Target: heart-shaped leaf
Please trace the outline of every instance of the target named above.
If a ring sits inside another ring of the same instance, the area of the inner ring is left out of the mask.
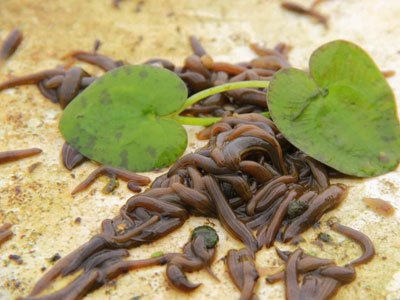
[[[285,137],[298,148],[320,161],[346,174],[363,177],[379,175],[392,170],[398,165],[400,158],[400,128],[397,116],[394,94],[380,70],[366,52],[357,46],[347,41],[333,41],[317,49],[312,55],[309,66],[310,74],[300,70],[292,68],[279,71],[274,77],[270,85],[268,96],[268,105],[271,116]]]
[[[184,152],[187,144],[187,137],[185,129],[176,121],[166,117],[180,108],[187,98],[188,93],[186,86],[182,80],[172,72],[162,68],[140,65],[142,66],[124,66],[108,72],[87,88],[70,103],[64,111],[60,124],[60,129],[67,142],[84,155],[103,164],[121,168],[132,171],[146,171],[170,165]]]

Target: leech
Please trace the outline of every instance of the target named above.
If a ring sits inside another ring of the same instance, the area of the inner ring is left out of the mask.
[[[190,36],[190,44],[192,49],[194,53],[195,54],[200,57],[207,54],[200,42],[195,36]]]
[[[71,194],[73,195],[86,189],[100,176],[105,175],[110,175],[114,174],[118,178],[125,181],[133,181],[139,185],[142,186],[148,185],[150,183],[150,179],[145,176],[139,175],[135,173],[119,169],[107,166],[101,166],[96,169],[83,181],[73,190]]]
[[[272,192],[270,191],[274,189],[280,184],[288,184],[293,183],[297,181],[297,176],[287,175],[285,176],[281,176],[269,181],[269,182],[257,191],[257,192],[249,202],[248,202],[246,210],[249,215],[253,215],[258,204],[263,198],[264,200],[264,206],[268,206],[269,201],[274,201],[272,200],[264,199]],[[271,199],[276,199],[275,197],[271,197]]]
[[[319,271],[320,274],[334,279],[345,283],[349,283],[355,280],[356,276],[355,269],[351,266],[346,267],[334,266],[326,266],[328,267],[321,268]]]
[[[215,71],[222,71],[232,75],[236,75],[241,73],[247,70],[246,68],[238,66],[233,64],[221,62],[214,62],[214,63],[212,66],[212,70]]]
[[[240,240],[254,253],[258,250],[258,245],[257,241],[252,234],[248,228],[241,222],[237,218],[229,206],[220,188],[214,178],[208,176],[204,176],[204,182],[208,192],[213,200],[217,209],[218,216],[221,221],[223,225],[232,235]]]
[[[28,75],[19,77],[16,77],[2,83],[0,83],[0,91],[22,85],[35,84],[47,78],[52,77],[58,75],[63,75],[65,74],[65,70],[57,69],[52,69],[50,70],[46,70]]]
[[[298,259],[297,268],[298,272],[303,274],[314,271],[322,267],[331,266],[336,262],[332,259],[325,259],[303,253],[299,260]],[[283,280],[285,275],[285,271],[281,271],[272,275],[271,275],[266,278],[267,282],[274,283],[280,280]],[[290,252],[285,253],[276,248],[276,252],[277,252],[279,257],[286,262],[289,258]]]
[[[61,85],[64,79],[65,75],[57,75],[50,78],[44,83],[44,87],[48,89],[52,89],[57,88]]]
[[[274,145],[261,139],[247,136],[243,136],[236,139],[227,144],[223,149],[223,153],[225,157],[226,164],[233,168],[238,166],[240,162],[242,157],[250,152],[259,151],[267,153],[271,157],[273,164],[278,171],[283,174],[286,174],[286,168],[283,161],[279,151]]]
[[[337,184],[330,186],[313,199],[308,208],[303,214],[296,218],[288,226],[286,230],[283,235],[283,240],[284,242],[288,241],[297,235],[301,233],[320,219],[323,214],[327,211],[335,207],[345,198],[346,194],[346,187],[343,185]]]
[[[175,183],[171,185],[172,189],[175,191],[182,201],[191,207],[197,210],[204,215],[208,215],[213,214],[213,206],[205,195],[199,192],[194,189],[191,189],[179,183]]]
[[[266,168],[260,164],[256,162],[248,160],[244,160],[239,163],[239,167],[240,171],[253,177],[257,180],[258,183],[264,183],[269,181],[273,176],[273,174]]]
[[[265,236],[265,244],[267,248],[271,247],[272,246],[275,239],[277,233],[285,216],[286,216],[288,209],[289,203],[297,196],[298,192],[294,190],[291,190],[286,196],[282,203],[277,210],[272,219]]]
[[[93,242],[98,240],[93,239],[83,245],[60,260],[46,273],[37,282],[29,295],[30,296],[36,296],[49,286],[55,279],[61,275],[63,271],[76,261],[81,254],[88,248],[93,251],[101,245],[95,245],[98,247],[93,247]],[[78,267],[81,260],[79,259]],[[77,267],[72,267],[75,268]]]
[[[68,285],[62,289],[51,294],[40,296],[35,297],[36,294],[31,293],[31,295],[21,299],[26,300],[61,300],[59,299],[67,300],[80,299],[89,292],[93,284],[95,284],[100,275],[98,269],[94,269],[89,272],[81,275]]]
[[[23,39],[23,35],[21,31],[17,28],[15,28],[9,33],[3,42],[3,43],[0,49],[0,67],[3,61],[7,60],[9,57],[13,55],[21,43]]]
[[[314,18],[320,23],[327,27],[327,17],[315,11],[314,9],[317,5],[312,5],[310,9],[304,8],[304,7],[292,2],[284,2],[281,4],[282,8],[283,8],[289,11],[299,14],[309,16]]]
[[[172,71],[174,71],[175,67],[175,65],[171,62],[169,60],[158,58],[154,59],[151,59],[146,61],[144,64],[155,65],[159,65],[163,67],[164,68],[168,69]]]
[[[58,98],[56,90],[47,88],[45,86],[45,82],[47,82],[47,80],[45,79],[37,83],[37,86],[40,92],[44,97],[48,99],[53,103],[58,103]]]
[[[130,252],[125,249],[118,249],[116,250],[107,250],[104,252],[94,256],[89,260],[84,263],[84,265],[83,269],[86,271],[93,269],[100,266],[105,262],[108,260],[111,260],[117,258],[128,257]]]
[[[275,202],[276,201],[288,191],[288,187],[286,185],[282,184],[276,184],[278,185],[274,185],[270,192],[265,198],[258,202],[256,207],[255,208],[255,212],[257,213],[263,211],[272,206]]]
[[[103,237],[106,239],[111,238],[113,242],[119,243],[123,243],[127,241],[135,236],[141,232],[146,228],[154,224],[160,220],[160,217],[155,215],[156,216],[153,216],[147,221],[140,225],[136,227],[132,230],[127,232],[124,234],[110,237],[106,235],[98,235]]]
[[[128,181],[127,186],[127,188],[131,191],[136,193],[140,193],[141,192],[141,188],[140,187],[136,182],[131,180],[132,181]]]
[[[184,217],[188,214],[184,209],[168,203],[164,202],[158,201],[152,198],[140,195],[129,199],[125,207],[126,211],[130,212],[131,211],[138,207],[143,207],[148,209],[152,211],[160,213],[161,215],[166,214],[171,217],[175,217],[180,218]]]
[[[174,165],[170,169],[167,176],[171,176],[178,170],[185,167],[192,166],[202,169],[207,173],[220,174],[229,174],[233,172],[230,169],[225,167],[223,168],[219,167],[211,158],[205,157],[198,154],[193,153],[185,156],[181,159]]]
[[[81,80],[85,74],[82,68],[74,67],[66,71],[64,79],[61,84],[58,90],[58,95],[60,104],[63,109],[77,96],[80,90],[80,84]]]
[[[7,241],[13,236],[13,232],[9,229],[12,227],[12,224],[8,223],[6,223],[0,226],[0,245],[1,245]]]
[[[38,148],[29,148],[31,149],[16,150],[1,152],[0,153],[0,164],[2,164],[22,159],[36,155],[41,154],[42,150]]]
[[[102,69],[107,72],[108,71],[112,70],[122,65],[122,64],[119,63],[108,57],[104,55],[82,51],[74,51],[64,56],[63,58],[66,58],[71,57],[79,60],[96,66]]]
[[[254,68],[266,69],[271,70],[278,70],[291,67],[287,60],[280,55],[278,56],[268,56],[260,57],[256,58],[251,61],[251,66]]]
[[[218,175],[217,177],[219,181],[227,182],[231,184],[233,188],[236,192],[241,198],[243,200],[246,202],[250,200],[253,196],[249,186],[247,182],[241,177],[237,176],[223,175]]]
[[[86,159],[80,152],[65,142],[64,144],[63,144],[61,156],[62,154],[62,160],[65,167],[69,170],[71,170],[79,165],[85,161]]]
[[[229,274],[234,283],[241,293],[240,300],[247,300],[256,299],[254,293],[255,284],[259,277],[258,273],[255,266],[253,255],[248,249],[243,249],[239,250],[229,250],[226,259],[227,266]]]
[[[201,191],[205,189],[203,180],[202,179],[202,174],[196,169],[192,167],[188,167],[187,170],[191,180],[192,184],[192,188],[193,188],[198,191]]]
[[[197,288],[201,285],[200,283],[196,284],[191,283],[181,269],[176,265],[167,265],[167,277],[169,281],[172,285],[180,290],[187,292],[193,291],[193,290]]]
[[[323,165],[319,162],[312,158],[308,156],[305,156],[305,161],[308,165],[310,168],[313,175],[321,189],[322,190],[326,189],[329,185],[329,179],[325,166]]]
[[[361,247],[364,253],[358,258],[350,262],[349,266],[355,266],[369,262],[374,257],[375,253],[375,249],[373,244],[369,237],[361,232],[340,224],[336,223],[330,227],[335,231],[344,235],[358,243]]]
[[[299,260],[302,253],[302,249],[298,249],[290,255],[288,261],[287,260],[287,265],[285,273],[285,280],[286,298],[292,300],[300,300],[300,290],[298,286],[297,275],[297,266],[298,260]]]
[[[186,68],[202,75],[206,78],[210,78],[211,75],[209,70],[205,67],[200,59],[200,57],[196,55],[191,55],[186,58],[185,63],[184,63]]]

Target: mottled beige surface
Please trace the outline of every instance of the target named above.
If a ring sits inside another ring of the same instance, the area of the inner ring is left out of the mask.
[[[94,39],[104,41],[101,52],[134,64],[156,56],[168,58],[179,64],[190,51],[187,40],[189,34],[199,35],[213,57],[233,61],[247,60],[253,55],[247,46],[249,42],[266,41],[269,46],[283,40],[294,46],[290,59],[296,67],[306,67],[309,54],[320,44],[338,38],[352,40],[368,50],[382,68],[396,70],[399,74],[388,80],[399,98],[400,91],[400,0],[332,0],[322,4],[320,10],[330,15],[330,29],[326,30],[308,19],[281,10],[278,0],[244,0],[240,1],[204,0],[146,1],[140,8],[137,1],[123,1],[120,10],[114,9],[108,0],[0,0],[0,41],[13,27],[18,26],[23,30],[25,37],[21,48],[0,71],[0,81],[12,75],[23,74],[60,65],[62,55],[73,49],[91,49]],[[48,259],[57,252],[64,256],[98,232],[100,222],[115,215],[130,194],[124,184],[111,196],[102,195],[101,189],[107,181],[103,178],[87,191],[72,197],[69,192],[96,166],[89,162],[70,173],[61,166],[59,154],[63,141],[57,128],[61,110],[40,95],[35,87],[29,86],[0,93],[0,151],[19,148],[40,147],[45,151],[42,155],[14,163],[0,166],[0,223],[12,222],[15,236],[0,248],[0,299],[8,299],[27,294],[41,274],[41,267],[52,267]],[[399,202],[400,170],[374,179],[346,181],[351,187],[349,195],[341,207],[324,218],[335,216],[343,223],[358,229],[369,235],[376,245],[377,255],[371,263],[357,268],[357,280],[341,290],[335,299],[398,299],[400,295],[400,206]],[[217,221],[213,221],[220,236],[217,261],[212,267],[221,282],[216,282],[204,270],[189,275],[191,280],[204,282],[203,286],[189,296],[173,290],[167,285],[163,267],[135,271],[119,278],[115,285],[104,287],[89,295],[84,299],[130,299],[135,296],[144,296],[140,299],[237,299],[239,294],[229,279],[221,259],[230,248],[238,248],[242,246],[226,234]],[[191,218],[182,228],[163,239],[131,251],[132,258],[144,258],[156,251],[177,251],[187,241],[191,228],[209,222],[201,218]],[[340,262],[347,262],[361,252],[353,242],[333,233],[336,245],[325,246],[323,250],[312,244],[318,232],[311,230],[304,235],[308,242],[301,245],[307,250],[325,257],[334,257]],[[363,196],[380,197],[391,202],[397,208],[395,217],[383,218],[366,208],[361,201]],[[264,275],[278,269],[281,263],[276,257],[273,250],[262,250],[257,256],[257,265]],[[263,275],[256,289],[261,299],[284,299],[283,285],[266,286]],[[19,254],[25,262],[21,266],[8,260],[8,254]],[[28,167],[37,162],[42,163],[32,174],[28,173]],[[80,225],[73,223],[77,217],[83,218]],[[191,134],[192,147],[197,143]],[[189,132],[194,133],[199,128],[191,128]],[[324,222],[321,230],[327,230]]]

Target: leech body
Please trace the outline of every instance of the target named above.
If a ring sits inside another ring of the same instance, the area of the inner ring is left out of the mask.
[[[17,49],[21,43],[23,39],[23,35],[21,31],[17,28],[14,28],[8,35],[3,42],[1,47],[0,50],[0,64],[14,54]]]
[[[69,170],[71,170],[86,160],[86,158],[74,148],[65,142],[62,148],[62,153],[61,153],[64,166]]]
[[[295,3],[291,2],[284,2],[280,5],[287,10],[295,13],[312,17],[318,21],[320,23],[327,27],[327,21],[328,21],[327,17],[317,12],[315,9],[319,2],[315,2],[310,8],[306,8]]]
[[[80,88],[80,84],[81,80],[85,74],[84,75],[84,71],[80,68],[74,68],[74,67],[66,71],[65,77],[62,82],[58,90],[59,101],[62,108],[64,108],[78,95]]]
[[[150,183],[150,179],[148,177],[144,176],[131,172],[106,166],[101,166],[96,169],[83,181],[70,193],[73,195],[86,189],[100,176],[108,174],[109,175],[114,174],[116,177],[125,181],[132,181],[141,186],[146,185]]]
[[[254,288],[257,281],[259,277],[258,273],[256,269],[253,254],[247,249],[243,249],[239,250],[229,250],[226,259],[226,263],[229,274],[234,283],[241,293],[240,299],[245,300],[258,299],[254,292]]]
[[[316,197],[310,204],[308,208],[303,214],[296,218],[293,222],[289,224],[283,236],[283,240],[287,241],[291,239],[295,236],[304,231],[304,230],[309,224],[313,224],[318,221],[324,212],[337,206],[344,198],[346,194],[346,188],[342,185],[332,185]]]
[[[271,247],[274,241],[283,219],[287,213],[288,208],[289,204],[297,195],[297,191],[293,190],[286,195],[286,196],[282,203],[273,217],[266,233],[266,235],[265,240],[266,238],[265,244],[267,248]]]
[[[4,90],[5,89],[12,88],[20,85],[35,84],[47,78],[58,75],[63,75],[65,74],[65,70],[57,69],[52,69],[50,70],[46,70],[36,73],[24,76],[18,77],[13,78],[0,84],[0,91]]]
[[[349,227],[342,225],[338,223],[334,223],[331,227],[335,231],[344,235],[352,239],[358,243],[361,247],[364,253],[358,258],[350,262],[350,266],[355,266],[369,262],[373,258],[375,254],[375,249],[373,244],[369,237],[362,233]]]
[[[66,57],[71,57],[90,64],[97,66],[107,72],[118,67],[122,65],[121,63],[117,62],[110,58],[106,56],[100,54],[87,52],[83,51],[75,51],[65,56]]]
[[[223,223],[224,227],[233,234],[240,240],[248,246],[250,250],[254,253],[258,250],[258,245],[257,241],[252,234],[248,228],[242,223],[238,220],[232,211],[227,204],[226,200],[216,182],[212,177],[207,176],[203,179],[208,192],[214,200],[217,210],[219,217]]]
[[[0,164],[6,163],[18,160],[32,156],[40,154],[42,150],[38,148],[30,148],[32,149],[17,150],[2,152],[0,152]]]
[[[286,298],[290,300],[301,300],[300,294],[300,290],[298,286],[297,277],[297,264],[300,257],[302,253],[302,249],[298,249],[290,255],[288,260],[285,275],[285,276]]]
[[[6,223],[0,226],[0,246],[8,240],[13,236],[13,232],[9,229],[12,227],[12,224],[8,223]]]

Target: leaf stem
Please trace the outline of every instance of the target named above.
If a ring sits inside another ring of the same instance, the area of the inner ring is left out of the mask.
[[[210,88],[197,93],[188,98],[183,106],[176,112],[172,115],[178,115],[187,108],[191,106],[199,101],[215,94],[221,93],[226,91],[238,89],[243,88],[264,88],[268,87],[269,83],[268,81],[261,81],[256,80],[252,81],[246,81],[234,82],[228,83]]]
[[[173,115],[173,119],[177,121],[182,124],[188,125],[205,126],[209,126],[221,120],[223,118],[219,117],[203,117],[199,118],[195,117],[174,116]]]
[[[223,118],[221,117],[193,117],[179,116],[175,115],[177,116],[171,116],[171,118],[182,124],[188,125],[203,126],[209,126],[221,120]],[[267,110],[266,112],[259,113],[267,118],[270,118],[270,114]]]

